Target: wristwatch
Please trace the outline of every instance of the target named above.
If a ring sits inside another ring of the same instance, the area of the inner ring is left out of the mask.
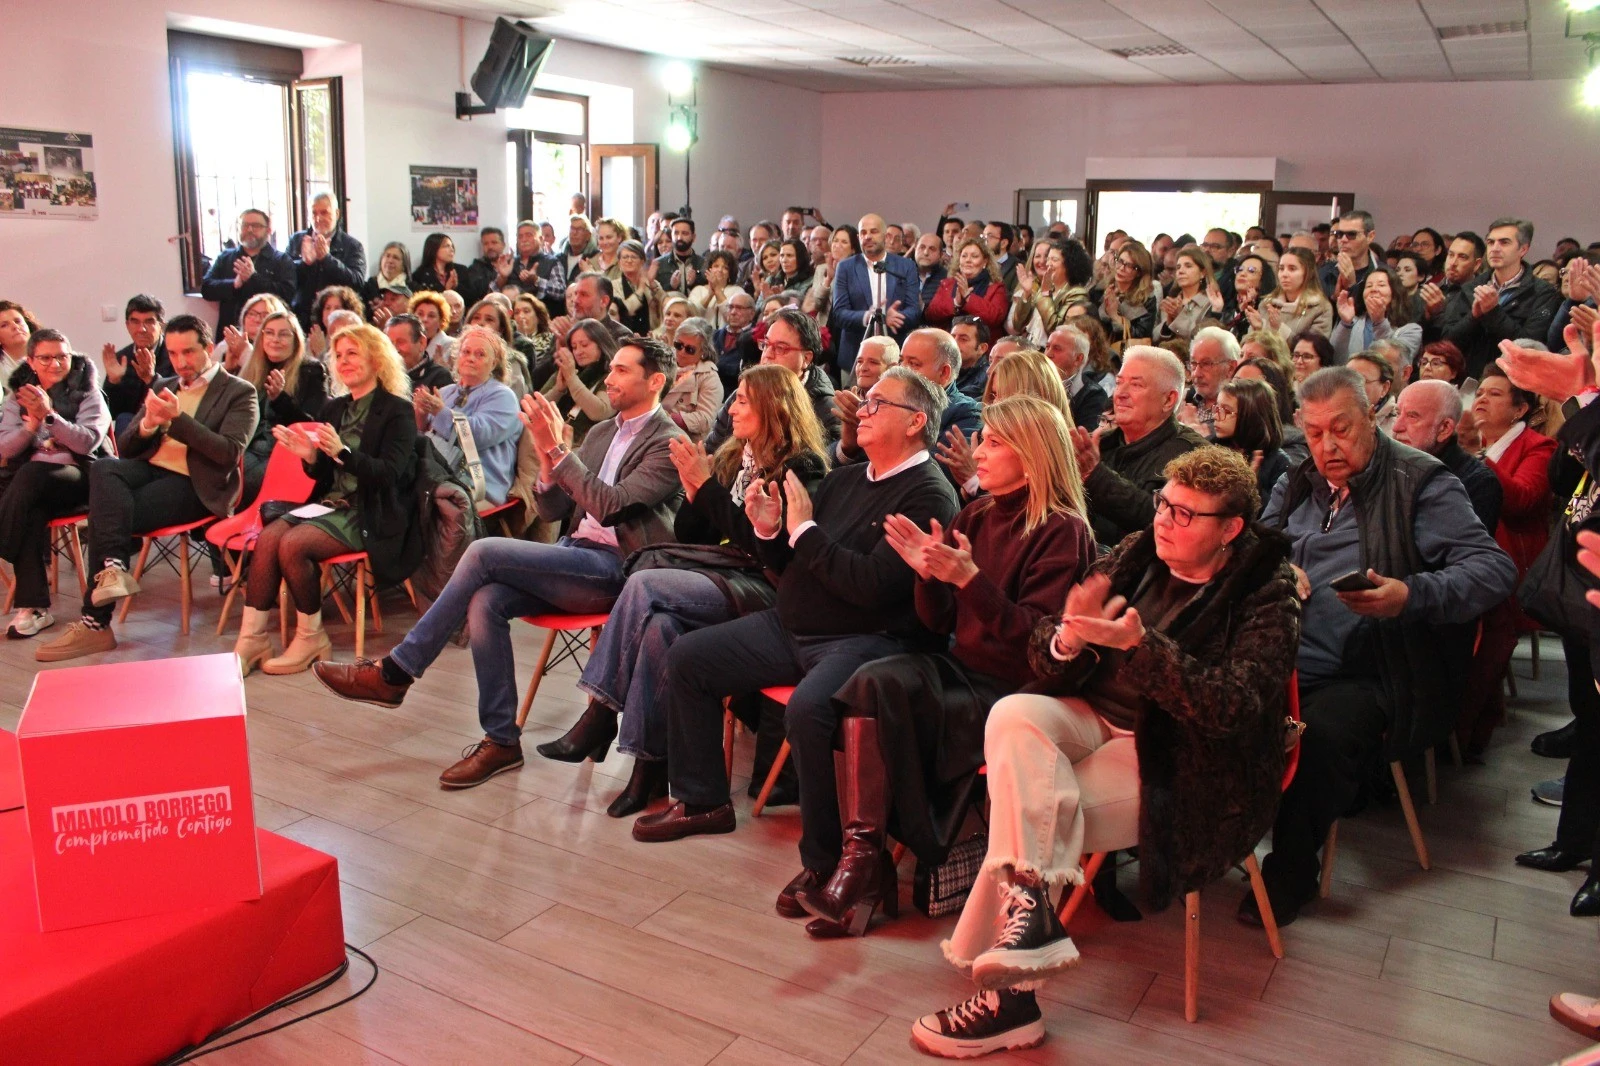
[[[546,456],[552,465],[558,464],[566,455],[569,450],[565,443],[558,443],[546,451]]]

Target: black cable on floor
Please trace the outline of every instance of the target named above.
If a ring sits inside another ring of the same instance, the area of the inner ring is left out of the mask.
[[[334,984],[348,971],[350,963],[349,957],[329,976],[274,1003],[237,1022],[216,1031],[200,1042],[180,1050],[171,1057],[161,1060],[155,1066],[178,1066],[214,1052],[264,1036],[332,1010],[354,1000],[370,989],[378,977],[378,968],[372,958],[358,948],[347,943],[346,950],[364,960],[372,969],[371,976],[362,987],[344,998],[313,1011],[241,1038],[219,1044],[214,1043],[230,1034],[248,1026],[268,1015],[314,996]]]

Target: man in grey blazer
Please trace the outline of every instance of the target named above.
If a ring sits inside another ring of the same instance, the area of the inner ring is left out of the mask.
[[[211,359],[212,335],[207,323],[187,314],[168,322],[164,342],[175,376],[154,381],[139,409],[117,439],[119,458],[99,459],[89,467],[89,561],[100,568],[93,585],[85,595],[82,616],[60,636],[36,649],[37,661],[54,662],[113,649],[118,645],[109,624],[117,602],[140,589],[127,567],[136,536],[154,529],[232,514],[242,488],[240,459],[260,419],[256,389]]]
[[[593,427],[575,452],[565,443],[563,416],[542,394],[532,393],[523,399],[523,417],[541,462],[534,502],[542,519],[568,521],[568,534],[553,545],[501,538],[480,539],[468,549],[441,594],[401,643],[379,663],[315,664],[314,675],[336,695],[385,707],[399,706],[411,682],[422,675],[464,621],[468,621],[485,738],[439,777],[444,789],[469,788],[523,764],[509,621],[532,613],[607,613],[625,584],[624,561],[634,550],[673,539],[673,519],[682,491],[668,442],[684,435],[660,408],[660,398],[675,372],[674,354],[660,341],[632,336],[614,355],[606,380],[606,394],[617,416]]]

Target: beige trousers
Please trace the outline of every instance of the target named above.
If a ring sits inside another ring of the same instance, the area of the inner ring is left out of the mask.
[[[993,945],[1004,922],[1004,881],[1013,869],[1026,872],[1053,886],[1082,883],[1081,859],[1085,853],[1133,847],[1138,840],[1139,778],[1133,735],[1110,727],[1085,701],[1019,693],[1000,700],[990,712],[984,732],[990,812],[988,854],[950,940],[943,942],[944,955],[956,966],[969,971],[973,960]]]

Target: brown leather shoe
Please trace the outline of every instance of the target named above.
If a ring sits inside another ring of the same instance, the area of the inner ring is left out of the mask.
[[[684,802],[675,802],[662,811],[642,816],[635,821],[632,830],[633,839],[642,842],[667,842],[693,835],[733,832],[737,823],[732,803],[726,803],[708,812],[692,815],[686,813]]]
[[[498,774],[519,768],[525,764],[520,743],[505,746],[486,737],[481,742],[464,749],[463,758],[442,773],[439,778],[442,789],[463,789],[480,785]]]
[[[801,918],[808,917],[808,912],[801,906],[796,897],[797,892],[805,889],[816,890],[825,885],[831,876],[831,872],[825,873],[802,868],[801,872],[794,877],[780,892],[777,898],[775,908],[778,914],[786,918]]]
[[[401,705],[408,687],[393,685],[384,680],[381,667],[376,660],[361,658],[350,664],[319,662],[313,663],[312,672],[323,686],[340,697],[392,709]]]

